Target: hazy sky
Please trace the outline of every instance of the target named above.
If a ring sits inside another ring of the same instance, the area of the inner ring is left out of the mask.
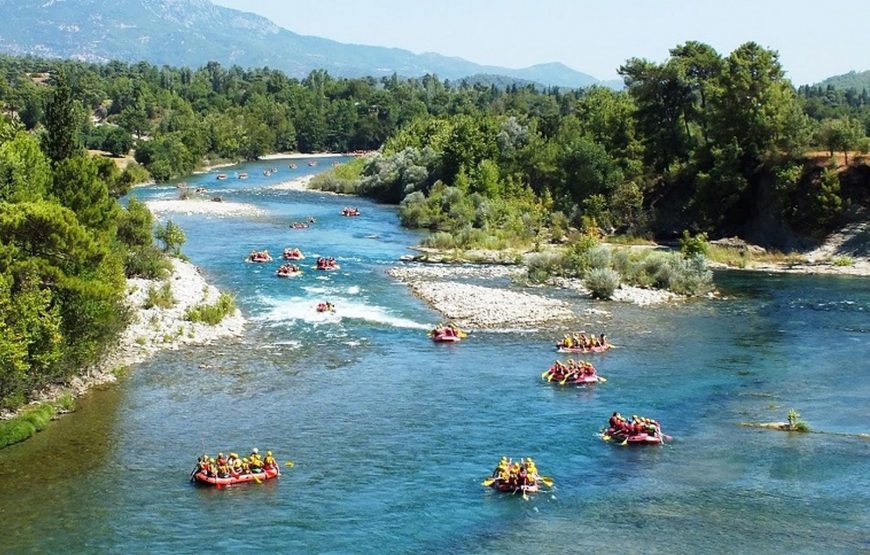
[[[725,54],[749,39],[779,51],[787,73],[795,84],[814,83],[826,77],[850,71],[870,69],[870,0],[842,0],[832,3],[804,0],[428,0],[422,3],[415,0],[213,0],[218,4],[260,14],[291,31],[347,42],[404,48],[418,53],[427,51],[462,57],[475,62],[516,68],[556,60],[601,79],[616,78],[616,68],[632,55],[661,61],[669,48],[688,40],[701,40]]]

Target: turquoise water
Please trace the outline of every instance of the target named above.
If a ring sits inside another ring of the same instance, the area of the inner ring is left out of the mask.
[[[610,381],[594,388],[559,389],[539,382],[539,375],[555,359],[553,331],[477,332],[460,345],[432,345],[424,331],[440,317],[384,273],[420,236],[399,227],[395,209],[361,200],[273,187],[292,173],[283,162],[246,165],[250,180],[215,182],[213,173],[192,178],[228,200],[253,203],[267,211],[263,217],[172,216],[187,232],[185,251],[215,285],[234,293],[249,322],[244,340],[161,355],[131,370],[119,385],[83,398],[80,409],[29,441],[0,452],[0,514],[5,522],[1,552],[248,552],[258,549],[293,553],[565,553],[569,552],[732,553],[860,552],[869,550],[870,442],[845,436],[783,433],[737,427],[737,422],[781,420],[792,406],[816,429],[848,433],[870,432],[870,279],[723,273],[715,278],[728,300],[706,300],[673,307],[645,308],[575,300],[576,308],[604,307],[613,317],[581,317],[576,325],[605,330],[621,348],[591,359]],[[244,451],[256,445],[297,464],[278,481],[221,490],[198,488],[187,483],[193,460],[202,449]],[[526,501],[484,490],[479,483],[501,456],[534,456],[542,473],[554,477],[556,489]],[[663,448],[619,448],[594,437],[613,410],[655,416],[675,439]],[[265,247],[277,255],[284,246],[298,246],[311,255],[336,256],[343,269],[323,276],[309,268],[301,279],[279,280],[272,275],[276,266],[244,264],[248,251]],[[175,197],[171,186],[136,190],[140,198]],[[310,230],[292,231],[287,224],[313,214],[318,221]],[[314,306],[324,299],[337,304],[338,316],[316,315]],[[359,205],[364,215],[350,220],[337,214],[344,205]],[[262,167],[281,167],[277,176],[263,178]],[[293,175],[318,171],[303,165]]]

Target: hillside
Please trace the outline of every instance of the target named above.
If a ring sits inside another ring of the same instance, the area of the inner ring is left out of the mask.
[[[4,22],[0,34],[0,52],[19,55],[27,54],[95,62],[118,60],[130,62],[145,60],[158,65],[199,66],[213,60],[223,64],[281,69],[293,77],[302,78],[315,69],[325,69],[334,75],[347,77],[400,75],[410,77],[432,74],[453,80],[476,74],[498,75],[562,87],[584,87],[599,82],[595,78],[557,63],[545,64],[519,69],[480,65],[463,59],[431,53],[417,54],[402,49],[349,44],[293,33],[260,16],[218,6],[207,0],[0,0],[0,17]]]
[[[824,87],[830,85],[839,90],[855,89],[861,91],[866,88],[870,91],[870,70],[860,72],[852,71],[845,74],[830,77],[818,84]]]

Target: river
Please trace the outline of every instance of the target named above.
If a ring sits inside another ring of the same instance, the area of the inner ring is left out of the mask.
[[[283,161],[255,163],[222,171],[248,171],[250,179],[215,182],[214,173],[188,178],[233,201],[256,204],[266,215],[238,217],[173,215],[188,235],[185,252],[216,286],[232,292],[249,322],[244,340],[162,354],[130,370],[119,384],[81,399],[79,408],[27,442],[0,451],[0,552],[147,553],[274,551],[288,553],[507,553],[629,552],[838,553],[870,551],[870,441],[828,434],[792,434],[738,427],[737,422],[782,420],[792,406],[816,429],[848,433],[870,432],[870,279],[722,272],[715,279],[726,298],[651,308],[574,299],[577,310],[594,306],[613,313],[599,325],[620,348],[591,359],[610,381],[593,388],[560,388],[540,382],[539,376],[555,359],[552,331],[477,332],[460,345],[433,345],[424,332],[440,317],[384,273],[421,235],[399,227],[395,208],[362,200],[275,187],[283,179],[320,170],[302,162],[292,172]],[[297,463],[278,480],[219,490],[191,486],[187,475],[201,449],[244,452],[255,446]],[[487,490],[479,484],[501,456],[534,456],[541,472],[556,479],[555,489],[526,501]],[[602,442],[595,435],[614,410],[658,418],[675,441],[661,448],[627,448]],[[336,256],[343,268],[326,276],[309,269],[300,279],[282,280],[273,277],[275,266],[243,263],[248,251],[266,247],[276,255],[285,246],[298,246],[309,255]],[[173,198],[174,187],[154,186],[134,191],[142,199]],[[317,315],[313,306],[323,299],[337,304],[338,315]],[[318,220],[309,230],[291,230],[287,224],[311,215]],[[360,218],[342,218],[339,210],[348,203],[362,208]],[[280,173],[266,178],[261,170],[276,166]]]

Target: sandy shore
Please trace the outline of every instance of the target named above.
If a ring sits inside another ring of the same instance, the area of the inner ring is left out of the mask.
[[[146,202],[147,207],[155,214],[168,213],[179,213],[188,215],[197,214],[219,216],[259,216],[265,214],[262,210],[251,204],[232,202],[217,202],[199,199],[189,199],[187,200],[159,200]]]
[[[271,185],[265,186],[263,187],[264,189],[298,191],[309,191],[308,185],[309,185],[314,176],[310,175]],[[316,191],[321,193],[324,191]]]
[[[32,396],[32,402],[18,411],[0,414],[0,419],[10,418],[32,405],[54,401],[67,391],[75,397],[80,396],[93,387],[116,382],[116,369],[143,362],[158,352],[169,350],[177,350],[186,345],[204,345],[241,336],[246,322],[238,310],[216,326],[186,321],[185,314],[188,308],[203,301],[211,303],[216,301],[220,293],[216,288],[208,284],[194,265],[174,258],[172,274],[164,281],[137,279],[128,279],[125,303],[132,312],[131,323],[119,339],[118,344],[101,364],[91,368],[71,380],[68,384],[48,386]],[[166,282],[170,283],[175,305],[170,308],[144,308],[144,302],[150,288],[158,288]]]

